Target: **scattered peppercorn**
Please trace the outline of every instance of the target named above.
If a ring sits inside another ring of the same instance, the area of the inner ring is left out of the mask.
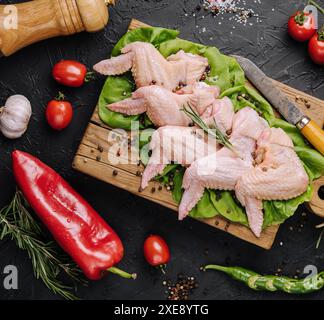
[[[222,196],[222,194],[220,190],[216,190],[215,192],[216,200],[217,201],[221,200]]]
[[[162,283],[163,287],[164,286],[168,285],[168,289],[166,292],[168,301],[169,300],[188,300],[190,295],[191,293],[192,295],[193,290],[199,287],[199,285],[195,279],[194,277],[187,277],[182,274],[178,274],[176,283],[172,284],[170,280],[164,280]]]
[[[296,102],[300,102],[304,104],[306,108],[309,108],[307,109],[311,108],[311,104],[307,98],[302,97],[298,95],[298,96],[295,97],[295,100]]]

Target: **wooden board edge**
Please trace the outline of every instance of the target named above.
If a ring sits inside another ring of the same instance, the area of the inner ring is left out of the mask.
[[[149,187],[146,191],[140,192],[137,190],[140,182],[140,178],[125,171],[121,172],[120,170],[118,176],[113,177],[114,166],[109,165],[84,156],[77,153],[73,162],[73,168],[83,173],[115,186],[136,195],[159,204],[176,212],[178,208],[175,203],[152,197]],[[253,234],[250,229],[244,226],[231,223],[219,216],[211,219],[197,219],[200,221],[208,225],[228,233],[241,239],[265,249],[270,249],[275,239],[275,237],[280,225],[268,227],[262,234],[260,238],[256,238]],[[133,182],[137,180],[137,184]]]

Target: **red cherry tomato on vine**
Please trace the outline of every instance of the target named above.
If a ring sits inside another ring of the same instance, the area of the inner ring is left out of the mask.
[[[317,33],[313,36],[309,42],[308,47],[309,54],[311,58],[315,63],[320,65],[324,65],[324,27],[323,30]]]
[[[46,110],[46,118],[49,125],[54,129],[59,131],[62,130],[67,127],[70,123],[72,119],[73,115],[73,109],[71,103],[65,100],[63,100],[62,96],[56,100],[51,100],[48,104]]]
[[[167,244],[163,238],[157,235],[151,235],[145,240],[144,245],[144,255],[146,260],[151,266],[164,268],[163,267],[169,262],[170,258],[170,252],[169,248]]]
[[[314,17],[311,13],[307,13],[299,11],[295,14],[295,15],[291,16],[288,22],[288,32],[292,38],[300,42],[304,42],[309,40],[314,34],[316,32],[315,21]]]
[[[55,80],[59,83],[66,86],[73,87],[80,87],[88,80],[87,76],[88,76],[92,73],[87,73],[87,69],[85,65],[84,65],[79,62],[71,60],[62,60],[53,66],[52,74]]]

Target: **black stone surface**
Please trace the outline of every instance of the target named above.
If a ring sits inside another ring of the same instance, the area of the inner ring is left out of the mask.
[[[0,207],[8,203],[15,189],[11,166],[10,152],[14,149],[25,150],[37,156],[60,173],[98,210],[122,238],[125,246],[125,256],[119,267],[139,273],[138,281],[129,281],[110,275],[101,281],[92,283],[86,288],[80,287],[77,294],[85,299],[165,299],[161,272],[151,268],[145,263],[142,253],[142,245],[145,237],[151,233],[157,233],[165,237],[171,248],[172,259],[168,267],[168,276],[173,280],[179,272],[197,277],[200,285],[193,293],[191,299],[299,299],[299,297],[276,293],[255,292],[221,274],[214,272],[200,273],[199,267],[206,263],[214,263],[244,266],[263,273],[275,273],[279,267],[285,275],[294,276],[297,269],[303,270],[306,265],[314,265],[320,270],[324,270],[324,242],[317,251],[314,247],[320,232],[313,227],[322,221],[303,207],[281,227],[272,250],[268,252],[191,219],[179,223],[175,214],[167,209],[79,173],[71,168],[72,160],[92,113],[104,80],[100,78],[79,89],[60,88],[52,79],[50,71],[53,64],[61,59],[76,59],[90,66],[108,56],[113,46],[126,30],[132,17],[153,25],[180,29],[182,38],[217,46],[224,52],[244,55],[252,59],[270,76],[320,98],[324,99],[324,69],[313,64],[308,57],[306,47],[291,40],[286,33],[286,25],[289,15],[301,7],[304,1],[261,0],[262,5],[249,0],[264,22],[245,27],[221,17],[214,17],[204,10],[196,11],[198,0],[175,1],[171,0],[120,0],[115,8],[111,8],[111,20],[105,31],[94,34],[81,34],[65,38],[57,38],[33,45],[8,58],[0,58],[0,102],[4,103],[9,94],[25,94],[32,101],[33,115],[27,134],[21,140],[9,141],[0,136]],[[0,299],[60,299],[46,288],[41,281],[34,278],[29,260],[25,252],[18,249],[12,241],[7,240],[0,242]],[[74,104],[75,116],[69,128],[60,133],[52,131],[45,121],[44,112],[47,102],[61,89]],[[9,264],[15,264],[19,270],[19,291],[5,291],[2,285],[2,269]],[[324,299],[323,291],[302,297],[308,299]],[[1,5],[15,1],[0,1]],[[201,32],[204,26],[207,32]],[[308,213],[305,218],[301,213]],[[300,224],[304,226],[297,231]]]

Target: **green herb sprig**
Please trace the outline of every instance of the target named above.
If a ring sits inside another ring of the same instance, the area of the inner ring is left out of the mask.
[[[28,209],[28,204],[21,192],[17,190],[12,202],[7,206],[0,210],[0,241],[7,237],[15,241],[19,248],[27,251],[28,255],[31,260],[35,277],[42,280],[47,287],[55,293],[68,300],[77,300],[78,298],[71,292],[72,287],[66,285],[56,278],[62,272],[75,283],[80,282],[86,285],[86,281],[82,276],[81,270],[71,261],[69,257],[65,255],[54,241],[48,241],[44,240],[43,231],[39,223],[33,217]]]
[[[317,3],[313,0],[309,0],[308,3],[309,4],[314,5],[323,15],[324,13],[324,9]]]
[[[320,246],[324,232],[324,223],[321,224],[316,226],[317,229],[322,229],[320,233],[319,237],[316,243],[316,248],[317,250]]]
[[[213,128],[210,128],[201,118],[191,106],[187,104],[183,107],[182,111],[197,125],[206,133],[211,136],[215,138],[218,143],[224,146],[232,151],[241,158],[240,154],[239,153],[234,147],[227,136],[219,129],[214,119],[214,124]]]

